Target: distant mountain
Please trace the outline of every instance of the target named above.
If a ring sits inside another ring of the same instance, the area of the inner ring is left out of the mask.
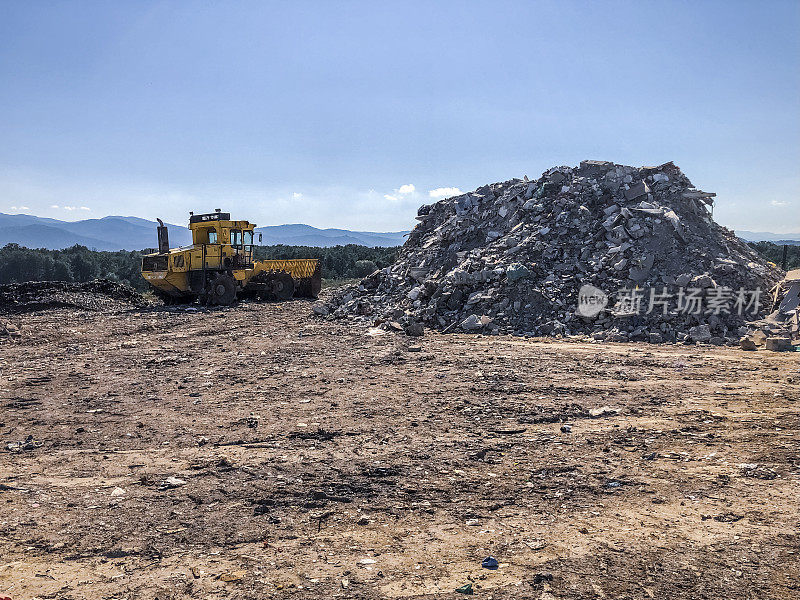
[[[305,224],[286,224],[288,225],[271,226],[256,228],[255,232],[262,234],[262,245],[282,244],[327,247],[338,245],[355,244],[373,247],[388,247],[402,245],[408,232],[391,232],[383,233],[354,231],[338,229],[319,229]]]
[[[755,242],[760,241],[769,241],[774,243],[793,244],[800,244],[800,233],[784,234],[778,234],[767,232],[735,231],[735,233],[741,238],[747,241]]]
[[[0,246],[10,243],[14,243],[31,248],[38,248],[59,249],[73,246],[79,244],[97,250],[119,250],[120,248],[103,240],[77,235],[60,228],[44,224],[29,224],[13,227],[0,227]]]
[[[156,222],[136,217],[113,216],[70,222],[28,215],[12,215],[0,213],[0,247],[11,242],[31,248],[61,249],[78,244],[99,250],[138,250],[156,247]],[[366,232],[337,229],[319,229],[305,224],[291,224],[256,228],[256,233],[262,234],[262,245],[284,244],[326,247],[350,244],[387,247],[404,244],[406,232]],[[191,234],[187,227],[169,224],[169,244],[173,247],[191,244]]]

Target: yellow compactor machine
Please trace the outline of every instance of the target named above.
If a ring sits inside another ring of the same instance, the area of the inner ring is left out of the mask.
[[[317,297],[321,288],[321,274],[319,261],[315,259],[255,260],[254,223],[231,220],[230,215],[217,209],[216,213],[191,215],[189,227],[193,242],[192,246],[170,249],[167,228],[160,219],[158,229],[158,252],[142,256],[142,275],[166,303],[191,302],[198,298],[202,304],[230,305],[240,297],[247,296],[276,300],[288,300],[294,296]]]

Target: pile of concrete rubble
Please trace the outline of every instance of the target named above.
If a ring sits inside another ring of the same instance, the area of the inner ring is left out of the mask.
[[[779,269],[762,258],[730,231],[714,223],[711,214],[714,194],[697,190],[674,163],[638,168],[599,161],[584,161],[577,167],[553,167],[536,180],[518,179],[489,185],[418,209],[418,220],[395,264],[340,290],[313,310],[318,314],[351,318],[367,323],[403,328],[409,333],[419,333],[424,326],[444,331],[566,336],[589,335],[596,339],[620,341],[739,343],[746,322],[762,317],[768,303],[767,292],[782,277]]]
[[[146,305],[147,301],[140,293],[128,286],[110,280],[100,279],[84,283],[71,283],[50,281],[30,282],[0,285],[0,313],[17,313],[66,307],[97,311],[122,310]]]

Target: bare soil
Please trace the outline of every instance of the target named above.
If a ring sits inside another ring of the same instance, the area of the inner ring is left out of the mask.
[[[146,308],[110,314],[62,308],[23,316],[23,338],[0,343],[0,597],[69,599],[460,598],[454,589],[472,582],[475,598],[800,598],[798,547],[800,519],[800,361],[796,355],[707,347],[610,344],[428,333],[419,339],[312,318],[308,301],[280,304],[247,304],[206,312]],[[497,571],[480,567],[486,555],[498,558]]]

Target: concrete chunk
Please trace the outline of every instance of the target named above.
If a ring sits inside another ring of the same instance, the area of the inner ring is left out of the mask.
[[[650,193],[651,191],[648,185],[644,181],[640,181],[640,182],[632,186],[627,190],[625,192],[625,196],[626,200],[631,201],[635,200]]]

